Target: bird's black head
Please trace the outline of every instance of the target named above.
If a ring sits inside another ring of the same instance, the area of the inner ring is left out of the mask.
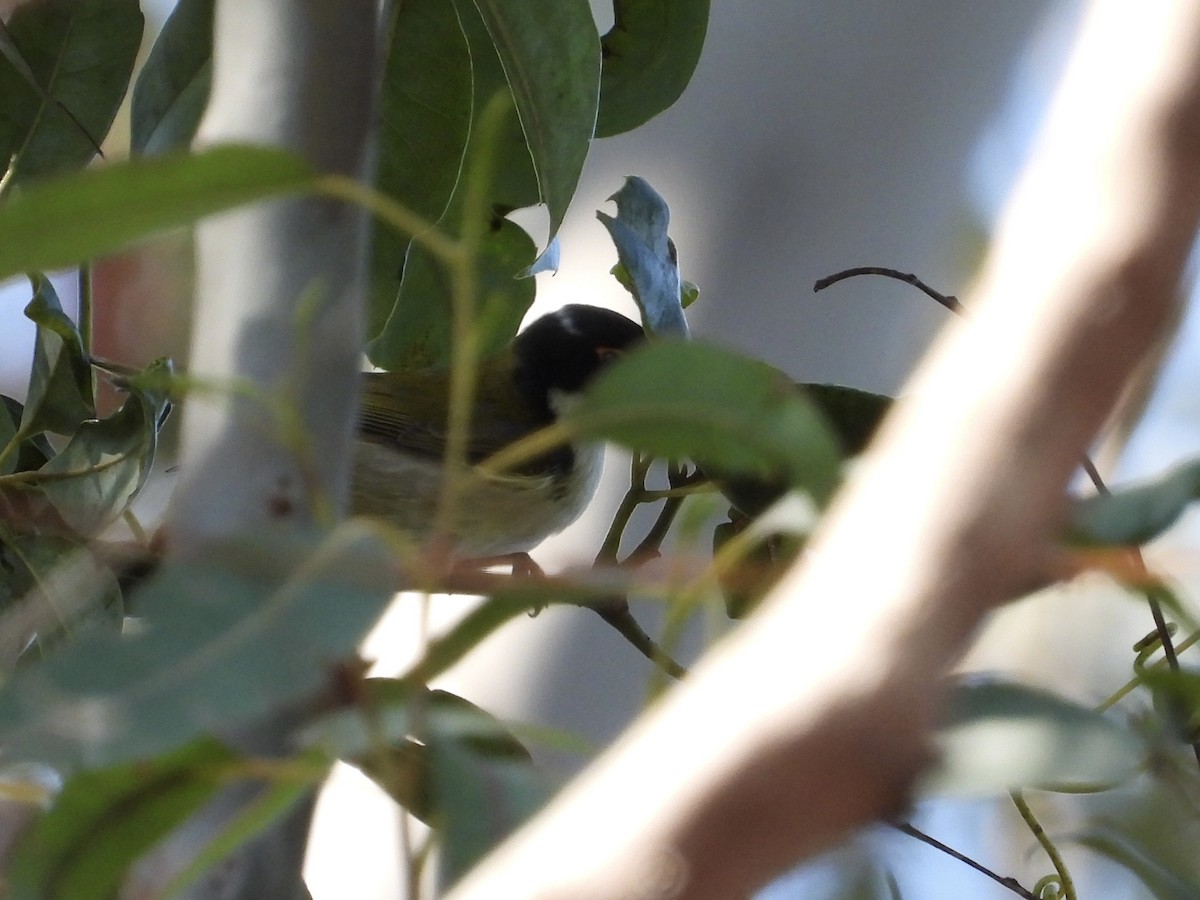
[[[604,308],[574,303],[539,318],[517,336],[513,344],[516,386],[547,421],[555,416],[550,402],[554,393],[566,395],[580,392],[597,372],[644,337],[641,326],[620,314]]]

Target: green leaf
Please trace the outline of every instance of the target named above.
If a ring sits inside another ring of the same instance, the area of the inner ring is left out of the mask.
[[[414,244],[410,249],[404,270],[402,292],[381,332],[368,348],[368,354],[375,365],[390,371],[443,368],[449,364],[452,342],[448,275],[441,264]],[[497,352],[510,341],[534,298],[536,285],[532,279],[516,279],[516,272],[530,264],[536,253],[535,244],[525,231],[510,221],[500,218],[482,241],[476,274],[478,295],[491,300],[482,312],[487,326],[481,330],[479,348],[481,357]]]
[[[641,125],[673,104],[690,81],[703,49],[709,15],[709,0],[614,0],[614,26],[602,39],[603,64],[596,137],[605,137],[626,132]]]
[[[92,375],[80,334],[75,324],[64,312],[51,282],[42,274],[34,274],[30,278],[34,294],[24,313],[38,328],[26,400],[20,430],[23,437],[47,431],[63,435],[72,435],[82,422],[95,416]]]
[[[537,175],[540,196],[550,213],[550,238],[556,234],[575,191],[594,132],[597,112],[601,62],[599,38],[587,0],[531,0],[517,4],[502,0],[475,0],[503,65]]]
[[[68,780],[52,807],[20,840],[8,873],[11,900],[72,900],[84,897],[115,897],[128,867],[146,851],[206,803],[226,782],[222,775],[235,758],[220,742],[202,739],[160,758],[80,774]]]
[[[64,449],[35,473],[22,475],[22,483],[40,489],[72,530],[81,535],[94,535],[126,510],[144,484],[153,463],[157,442],[157,433],[167,404],[166,397],[137,391],[131,394],[119,410],[102,420],[90,420],[80,425]],[[157,366],[165,370],[168,365],[164,362]]]
[[[608,230],[618,252],[619,262],[618,279],[632,294],[642,313],[642,318],[651,331],[659,334],[687,336],[688,328],[682,305],[681,283],[675,248],[668,235],[669,209],[662,197],[641,177],[629,176],[620,190],[610,198],[617,203],[618,215],[615,219],[601,212],[596,215]]]
[[[359,705],[334,712],[304,728],[299,740],[342,758],[361,769],[407,811],[438,830],[444,874],[454,880],[537,809],[547,797],[546,785],[535,773],[529,753],[502,723],[479,707],[458,696],[396,679],[369,679],[361,683]],[[419,729],[420,741],[410,737]]]
[[[482,753],[466,744],[434,737],[430,742],[433,789],[437,804],[433,821],[439,837],[439,881],[444,885],[452,884],[540,808],[549,796],[549,791],[528,760]]]
[[[186,148],[193,138],[208,100],[211,83],[211,65],[215,0],[179,0],[165,23],[139,75],[132,95],[131,114],[131,149],[134,154],[154,155],[170,150]]]
[[[1200,497],[1200,460],[1191,460],[1148,482],[1114,489],[1110,494],[1094,495],[1075,501],[1067,531],[1067,539],[1074,544],[1086,546],[1123,546],[1143,544],[1163,533],[1180,517],[1188,505]]]
[[[660,456],[694,459],[709,471],[779,482],[810,494],[819,505],[828,500],[837,484],[840,460],[836,443],[817,409],[792,384],[784,374],[766,364],[699,342],[661,341],[633,351],[601,374],[576,408],[562,420],[578,437],[605,439]]]
[[[6,167],[16,157],[10,176],[14,183],[83,166],[96,154],[125,95],[142,36],[143,20],[137,0],[41,0],[19,6],[8,21],[5,58],[0,63],[0,159]]]
[[[487,199],[490,222],[482,237],[476,262],[477,308],[482,308],[478,349],[483,356],[506,347],[534,299],[536,287],[533,279],[518,279],[519,274],[528,270],[537,255],[534,241],[519,227],[503,217],[510,211],[538,203],[540,195],[529,147],[514,109],[507,113],[493,142],[481,137],[480,116],[496,95],[512,96],[501,62],[481,16],[471,0],[453,0],[468,45],[471,123],[467,147],[461,158],[462,173],[486,157],[492,172]],[[368,354],[373,364],[388,370],[443,368],[449,364],[451,353],[451,278],[444,266],[420,247],[385,237],[373,253]],[[455,164],[457,184],[438,226],[454,236],[462,234],[465,189],[456,160],[446,159],[442,165]],[[413,203],[431,215],[436,195],[396,195],[401,203]],[[398,156],[395,163],[381,161],[379,180],[383,186],[392,167],[404,163]],[[458,84],[463,74],[452,67],[445,76],[453,84]],[[462,60],[447,49],[448,57],[462,65]],[[390,137],[384,132],[385,158]],[[412,185],[405,190],[426,190]]]
[[[957,685],[937,741],[941,756],[936,769],[926,777],[921,791],[926,794],[988,795],[1026,787],[1075,792],[1103,790],[1134,776],[1143,764],[1145,752],[1136,735],[1105,715],[1041,690],[996,680],[969,680]]]
[[[1158,900],[1194,900],[1200,896],[1200,881],[1192,874],[1182,872],[1157,857],[1156,848],[1144,845],[1132,836],[1109,829],[1096,829],[1076,838],[1077,842],[1117,863],[1137,876],[1143,886]]]
[[[0,395],[0,477],[15,471],[28,471],[40,468],[56,452],[43,435],[32,435],[22,438],[17,429],[24,416],[24,406],[11,397]],[[16,447],[9,449],[12,440],[18,440]]]
[[[845,457],[850,458],[858,455],[864,451],[893,404],[893,400],[886,396],[842,385],[811,383],[798,385],[822,413],[836,437]]]
[[[10,759],[32,758],[65,768],[106,765],[159,753],[216,730],[224,732],[313,693],[324,685],[337,661],[348,657],[388,603],[395,589],[394,563],[387,544],[364,522],[346,524],[323,540],[277,535],[255,542],[246,537],[211,562],[196,561],[165,568],[132,599],[146,621],[144,630],[127,637],[92,631],[36,664],[18,671],[0,690],[0,738]]]
[[[380,103],[379,155],[375,188],[432,222],[445,213],[458,181],[471,127],[473,97],[471,52],[454,4],[439,0],[415,0],[397,4],[388,35]],[[396,307],[410,239],[376,218],[372,224],[370,332],[376,335]]]
[[[261,147],[223,146],[200,152],[130,160],[90,169],[31,186],[9,197],[0,207],[0,279],[27,271],[63,268],[117,249],[166,229],[188,225],[205,216],[257,200],[300,192],[312,186],[315,176],[300,159],[284,151]]]

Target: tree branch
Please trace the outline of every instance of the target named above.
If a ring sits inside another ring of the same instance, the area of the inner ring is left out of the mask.
[[[1065,512],[1065,486],[1135,368],[1174,323],[1180,278],[1200,219],[1200,5],[1181,1],[1152,5],[1095,3],[1053,109],[1050,123],[1009,207],[980,283],[970,296],[971,320],[951,323],[931,352],[797,568],[784,578],[761,609],[539,816],[463,882],[453,900],[517,896],[568,898],[682,897],[703,900],[744,896],[792,863],[832,846],[852,829],[898,812],[930,754],[929,737],[940,710],[944,675],[990,609],[1067,570],[1057,538]],[[845,637],[831,649],[823,637],[836,631]]]

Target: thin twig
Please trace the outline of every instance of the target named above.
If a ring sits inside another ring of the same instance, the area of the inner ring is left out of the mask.
[[[1040,900],[1037,896],[1022,886],[1015,878],[1008,876],[1002,876],[979,863],[973,859],[941,842],[908,823],[891,823],[893,828],[918,840],[942,852],[963,863],[982,874],[1026,900]]]
[[[819,292],[842,280],[863,275],[880,275],[904,282],[920,290],[952,312],[961,314],[966,310],[955,296],[943,294],[931,288],[914,274],[901,272],[891,268],[871,266],[849,268],[820,279],[814,283],[814,292]]]

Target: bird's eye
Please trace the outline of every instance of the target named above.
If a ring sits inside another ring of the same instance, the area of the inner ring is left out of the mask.
[[[610,347],[595,347],[595,353],[598,361],[605,362],[610,362],[617,359],[622,355],[622,351],[618,348]]]

